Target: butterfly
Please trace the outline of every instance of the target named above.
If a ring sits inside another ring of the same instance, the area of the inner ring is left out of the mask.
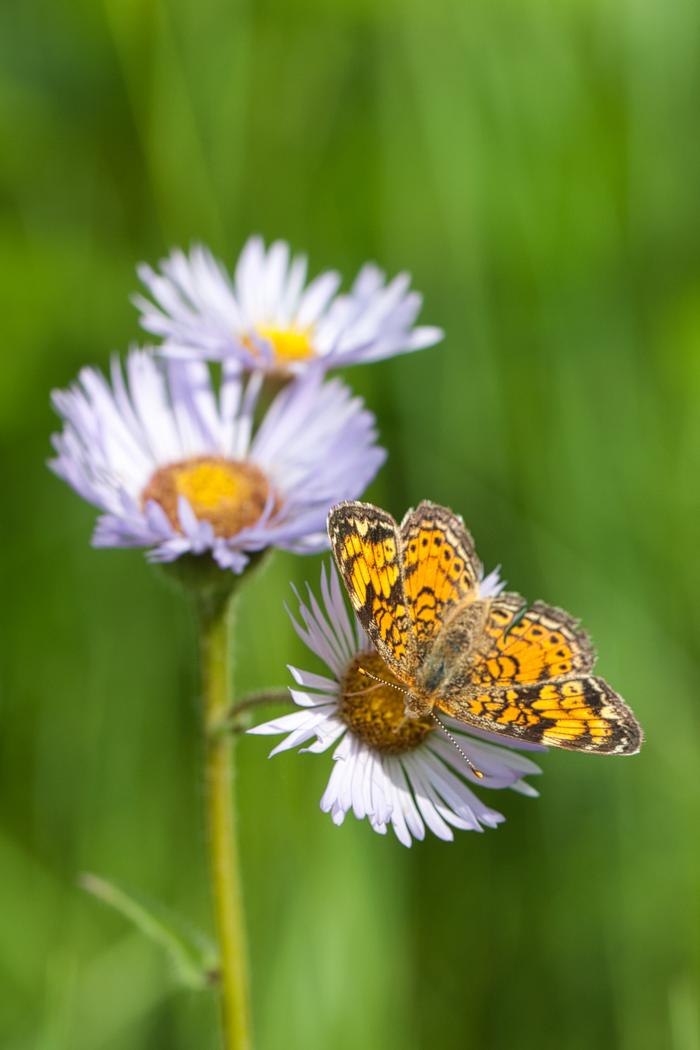
[[[605,680],[592,674],[596,656],[588,635],[568,613],[539,601],[531,603],[515,592],[480,598],[482,567],[463,519],[447,508],[425,501],[408,512],[399,526],[390,514],[372,505],[353,501],[333,506],[328,518],[328,532],[335,560],[360,623],[389,670],[404,685],[406,717],[419,718],[440,711],[472,727],[511,738],[580,751],[611,754],[638,753],[644,736],[633,712]]]

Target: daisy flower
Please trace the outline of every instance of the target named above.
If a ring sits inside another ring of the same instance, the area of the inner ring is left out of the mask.
[[[288,244],[276,240],[267,250],[262,239],[256,236],[246,241],[232,278],[224,267],[204,246],[192,247],[189,256],[178,249],[160,263],[160,273],[143,263],[137,271],[153,300],[137,294],[133,299],[141,313],[141,324],[146,330],[166,340],[161,351],[170,356],[198,356],[210,359],[234,359],[245,369],[257,369],[285,377],[303,372],[314,362],[327,368],[372,361],[434,345],[444,335],[438,327],[414,327],[422,300],[417,292],[409,290],[410,277],[401,273],[387,284],[385,274],[371,263],[362,268],[348,294],[338,294],[341,277],[334,271],[324,272],[307,284],[307,257],[299,255],[291,258]]]
[[[375,418],[339,379],[325,382],[316,370],[285,386],[254,428],[262,377],[256,374],[246,381],[239,370],[224,369],[220,384],[216,385],[210,368],[202,362],[162,361],[147,352],[134,350],[127,357],[125,375],[117,358],[112,362],[111,383],[95,368],[83,368],[77,383],[67,390],[53,392],[53,405],[64,421],[64,430],[52,439],[57,456],[48,465],[84,498],[101,509],[92,544],[102,547],[148,547],[151,560],[171,561],[185,554],[210,554],[220,567],[242,572],[251,553],[273,546],[305,554],[328,547],[324,520],[331,503],[361,494],[386,457],[376,442]]]
[[[298,597],[301,624],[290,614],[296,633],[326,665],[330,675],[321,675],[289,667],[298,688],[289,687],[298,710],[247,730],[260,735],[288,734],[272,751],[271,755],[314,741],[303,750],[319,754],[334,746],[332,772],[320,805],[339,826],[351,809],[357,819],[367,818],[375,831],[384,834],[390,824],[400,842],[406,846],[425,836],[426,828],[442,840],[453,840],[453,829],[476,830],[496,826],[506,818],[483,802],[468,785],[476,782],[481,788],[510,789],[532,797],[538,794],[522,777],[542,772],[521,750],[547,750],[542,746],[510,741],[506,748],[501,737],[471,728],[446,716],[440,715],[453,740],[431,718],[405,719],[403,695],[389,683],[399,684],[372,646],[356,618],[349,615],[335,568],[321,571],[321,603],[308,587],[308,604]],[[503,586],[496,571],[481,581],[481,597],[498,594]],[[387,684],[370,683],[361,670],[384,680]],[[464,756],[485,776],[477,780]]]

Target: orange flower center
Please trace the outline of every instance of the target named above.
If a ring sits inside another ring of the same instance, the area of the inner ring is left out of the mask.
[[[361,653],[350,665],[342,681],[339,715],[354,735],[373,750],[389,754],[398,754],[413,750],[435,729],[435,724],[429,716],[410,718],[406,715],[403,693],[392,687],[391,683],[401,685],[379,656],[373,653]],[[388,683],[382,684],[361,673],[360,667]]]
[[[179,531],[178,497],[185,496],[198,519],[209,521],[218,537],[230,537],[256,522],[262,514],[272,490],[268,480],[259,468],[250,463],[213,456],[200,456],[158,468],[142,492],[142,504],[152,499],[162,507],[173,526]]]

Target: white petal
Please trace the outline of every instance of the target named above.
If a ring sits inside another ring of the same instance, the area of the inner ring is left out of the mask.
[[[480,581],[479,592],[481,598],[492,597],[496,596],[502,592],[505,586],[505,582],[500,577],[500,565],[494,568],[491,572]]]
[[[427,826],[435,835],[445,841],[452,841],[454,837],[453,833],[448,825],[439,814],[431,798],[431,793],[423,774],[420,760],[413,752],[402,756],[402,763],[414,793],[416,803]]]
[[[292,749],[305,742],[313,736],[318,735],[324,722],[329,712],[323,711],[317,715],[316,721],[310,720],[303,724],[275,747],[269,754],[270,758],[284,751]]]
[[[322,690],[328,694],[332,695],[338,691],[338,682],[327,677],[298,669],[288,664],[288,668],[297,683],[307,688]]]
[[[337,709],[338,701],[337,687],[334,693],[317,693],[312,694],[298,690],[289,687],[290,694],[294,702],[299,706],[309,708],[325,704],[332,704]]]
[[[285,733],[309,726],[315,726],[319,721],[317,711],[311,712],[303,710],[280,716],[250,728],[246,732],[253,735],[269,735]],[[322,717],[326,718],[324,713]]]
[[[334,624],[336,635],[343,645],[344,653],[350,660],[357,653],[356,638],[340,586],[338,574],[335,565],[331,565],[327,571],[325,562],[321,568],[321,589],[324,603],[329,620]]]
[[[327,750],[336,743],[347,730],[347,726],[338,719],[329,716],[326,720],[317,730],[317,739],[315,743],[305,748],[301,749],[301,753],[305,752],[318,754]]]
[[[390,774],[395,797],[403,815],[409,832],[415,839],[422,840],[425,836],[425,827],[419,813],[406,780],[405,772],[399,759],[391,755],[390,762]]]

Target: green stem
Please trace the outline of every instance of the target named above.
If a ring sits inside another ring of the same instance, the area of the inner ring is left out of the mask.
[[[199,594],[198,604],[205,745],[205,782],[211,886],[220,958],[219,985],[225,1050],[250,1050],[252,1040],[244,915],[236,836],[233,767],[233,743],[231,735],[220,731],[232,706],[231,687],[230,631],[233,600],[232,594],[206,593]]]
[[[240,720],[240,716],[244,715],[258,707],[273,704],[289,704],[290,698],[289,690],[285,687],[277,689],[266,689],[245,696],[230,709],[228,713],[225,728],[234,733],[244,732],[245,727]]]

